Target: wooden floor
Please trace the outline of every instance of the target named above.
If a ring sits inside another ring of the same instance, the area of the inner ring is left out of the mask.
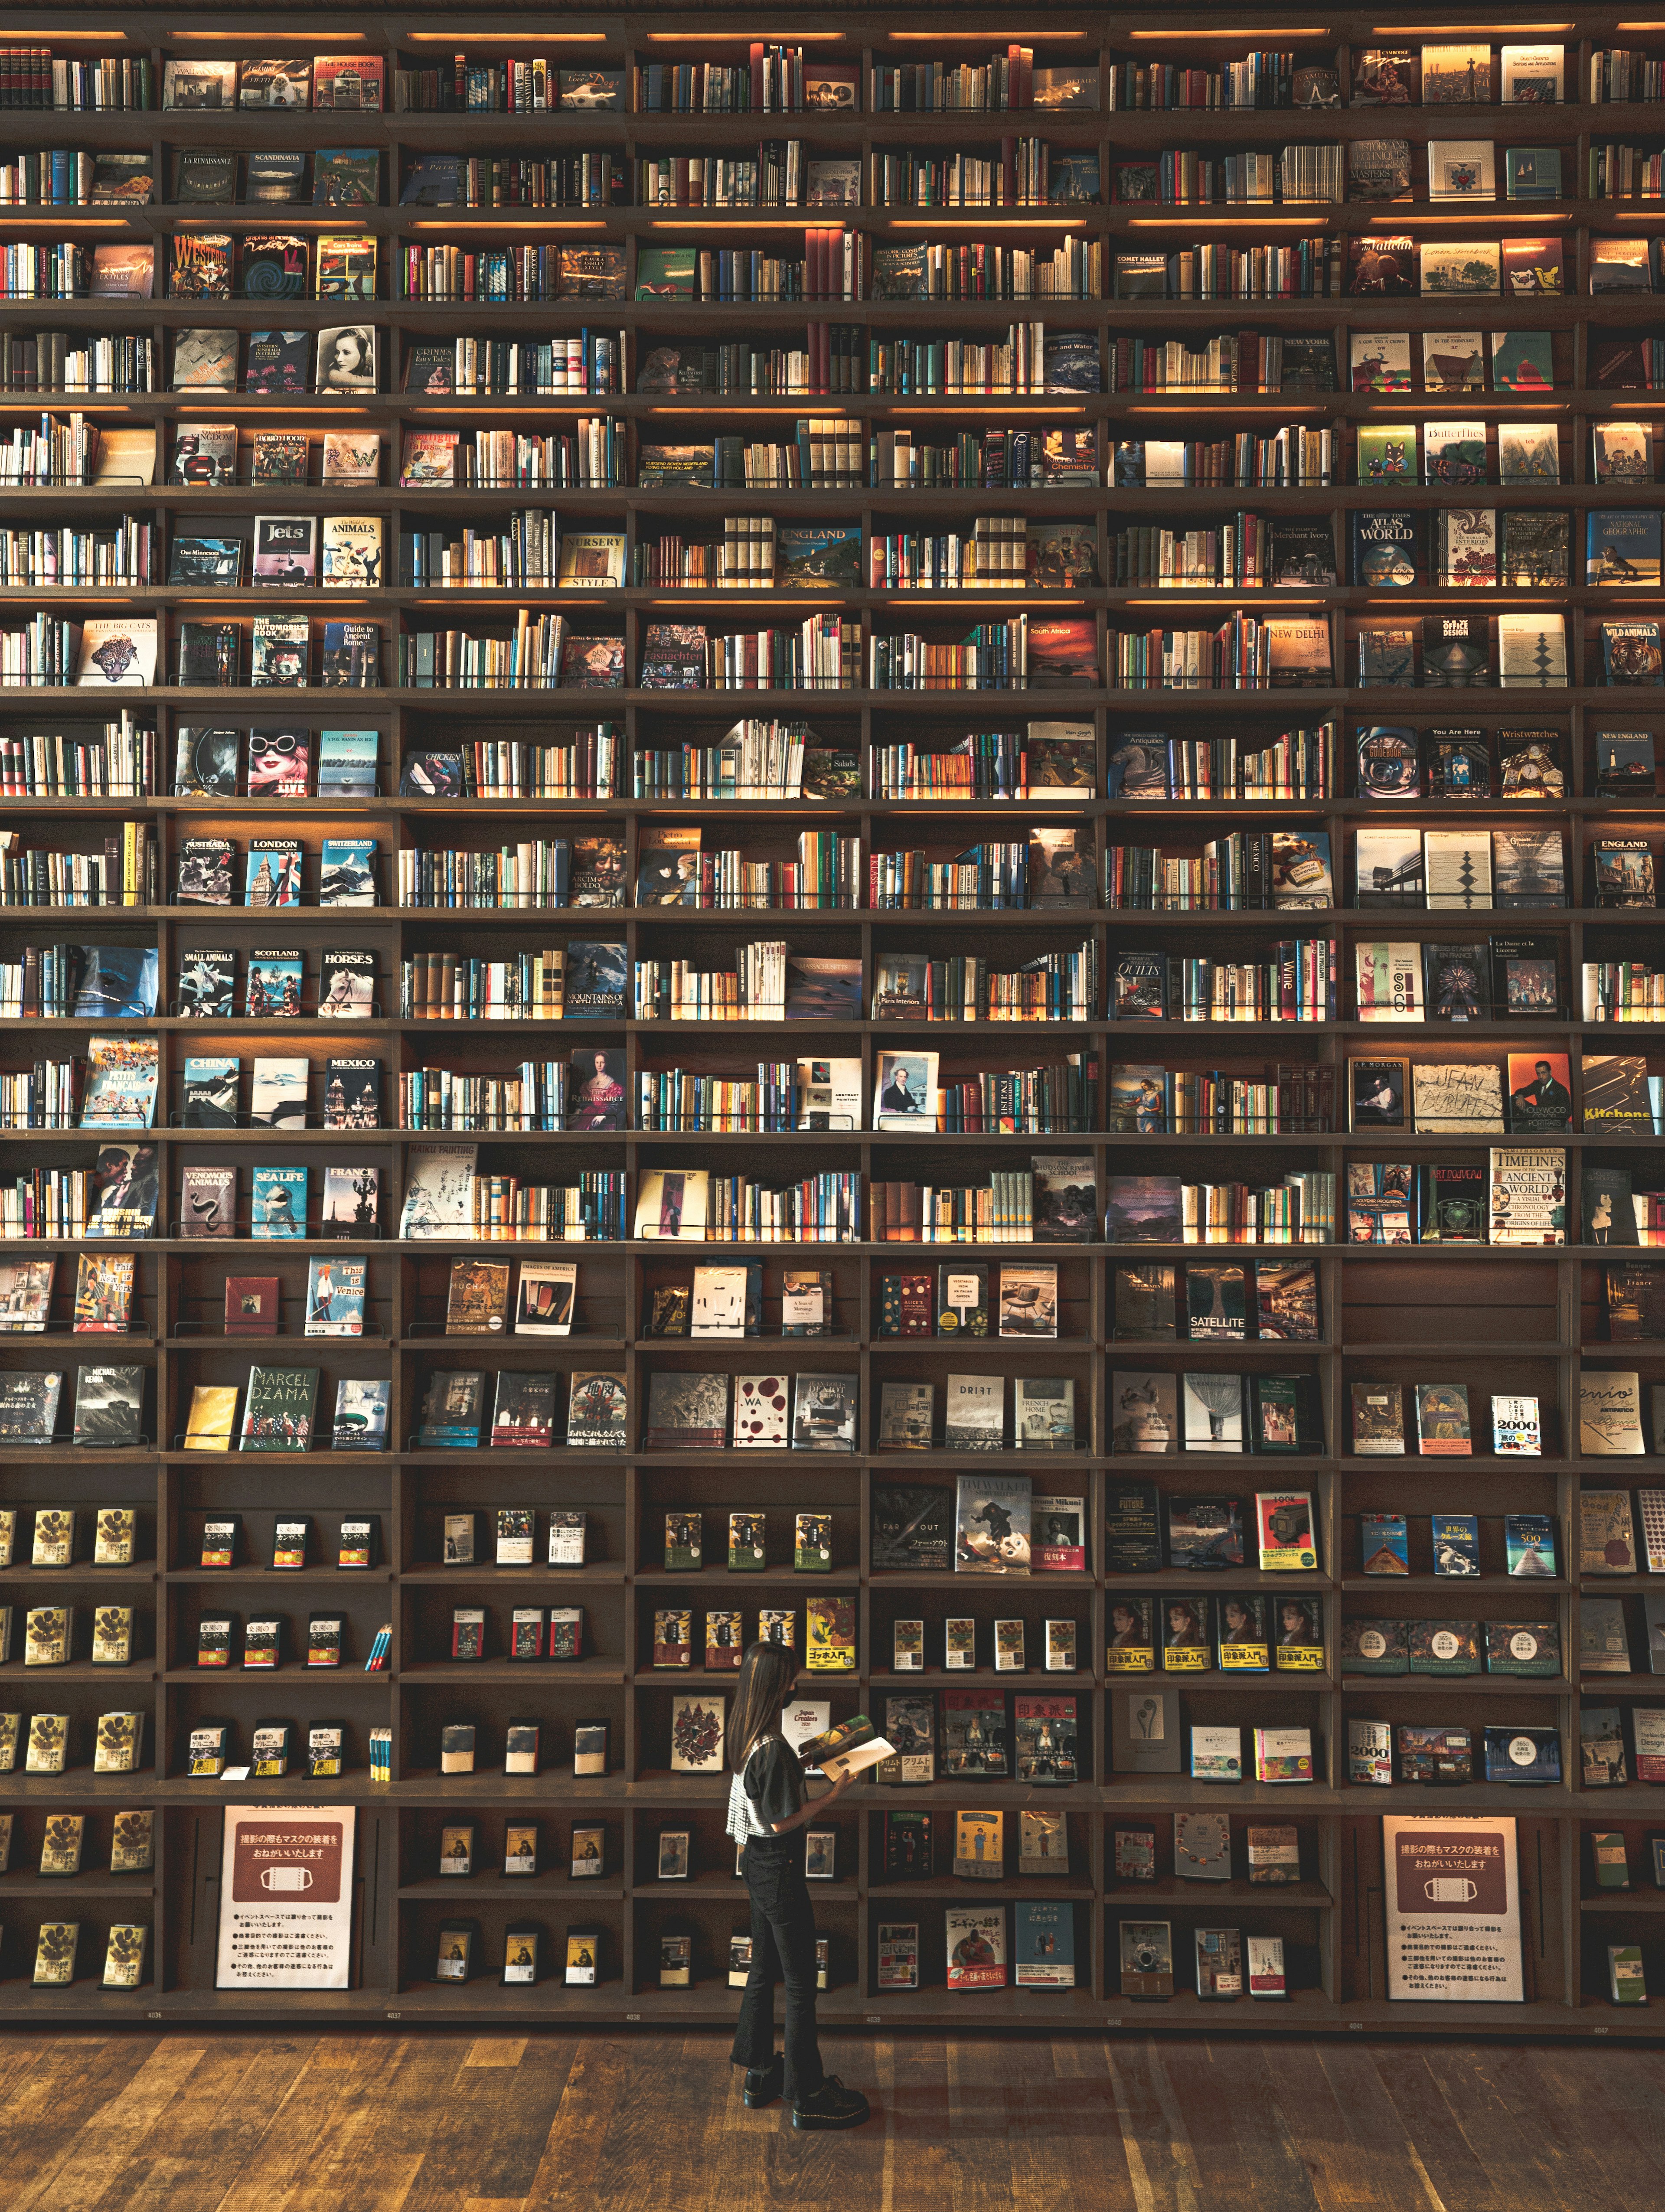
[[[734,2092],[723,2036],[596,2038],[361,2034],[216,2037],[169,2033],[0,2036],[0,2207],[6,2212],[533,2212],[599,2205],[629,2212],[1605,2212],[1657,2205],[1665,2193],[1665,2051],[1631,2047],[1229,2040],[829,2039],[830,2062],[877,2106],[868,2127],[845,2136],[794,2136],[781,2110],[748,2114]]]

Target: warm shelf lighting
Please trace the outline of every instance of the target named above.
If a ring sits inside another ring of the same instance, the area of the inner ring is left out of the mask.
[[[888,415],[936,415],[947,410],[982,411],[991,401],[1000,401],[1004,413],[1022,416],[1083,416],[1087,410],[1081,404],[1056,405],[1007,400],[997,392],[977,394],[944,394],[930,405],[914,404],[887,407],[881,410]],[[918,489],[957,489],[961,486],[918,487]],[[913,486],[891,486],[896,489],[912,489]]]
[[[1022,215],[1000,215],[972,209],[939,209],[926,216],[890,218],[892,228],[930,228],[944,219],[980,222],[986,228],[1024,228],[1038,223],[1059,226],[1081,225],[1086,219],[1078,214],[1063,214],[1042,211]]]
[[[1322,37],[1334,35],[1330,26],[1263,26],[1255,22],[1235,28],[1213,27],[1203,29],[1132,31],[1127,34],[1131,41],[1218,40],[1225,38],[1238,38],[1251,29],[1256,38],[1285,37]]]
[[[1217,398],[1231,401],[1245,410],[1291,413],[1322,411],[1324,402],[1300,402],[1191,386],[1175,386],[1170,398],[1162,403],[1129,406],[1125,411],[1129,415],[1149,414],[1170,414],[1176,406],[1182,406],[1199,398]],[[1155,487],[1158,489],[1226,489],[1217,487],[1171,485]],[[1334,399],[1346,396],[1337,393]]]
[[[521,45],[530,37],[544,35],[524,30],[516,32],[468,32],[457,34],[415,31],[399,35],[398,41],[400,45],[442,44],[454,50],[460,45]],[[609,34],[595,31],[562,31],[554,33],[555,42],[562,46],[575,43],[605,43]]]
[[[243,33],[224,30],[179,30],[168,34],[173,40],[227,44],[252,44],[265,51],[276,47],[299,46],[319,48],[327,54],[337,44],[363,43],[368,34],[360,31],[325,33],[315,31],[281,34]],[[57,35],[103,36],[102,33],[64,33]]]
[[[1035,39],[1048,44],[1066,40],[1080,40],[1088,35],[1084,30],[1041,28],[1001,32],[990,30],[973,31],[934,30],[924,31],[896,31],[886,34],[891,42],[976,42],[1012,43]]]
[[[1129,217],[1127,228],[1173,228],[1176,222],[1198,221],[1216,226],[1261,228],[1267,223],[1307,225],[1324,218],[1305,214],[1214,215],[1206,207],[1200,209],[1184,205],[1176,207],[1171,214],[1158,217]],[[1324,203],[1314,204],[1332,207],[1336,204]]]
[[[1373,26],[1372,32],[1376,36],[1420,34],[1424,36],[1452,36],[1495,34],[1512,38],[1523,33],[1570,33],[1575,27],[1571,22],[1437,24],[1419,23]]]
[[[1365,404],[1370,409],[1391,414],[1425,406],[1444,407],[1461,398],[1467,406],[1483,408],[1507,405],[1530,405],[1534,410],[1566,411],[1571,403],[1529,393],[1492,394],[1471,391],[1466,393],[1408,392],[1369,398]]]
[[[810,221],[813,210],[804,210],[794,216],[753,216],[743,210],[712,210],[693,218],[653,217],[645,228],[656,230],[708,229],[714,222],[743,224],[748,228],[803,228],[823,227]]]
[[[647,34],[647,43],[700,43],[773,42],[791,43],[842,41],[848,35],[842,30],[769,30],[721,32],[709,30],[651,33]]]
[[[446,221],[415,221],[404,225],[409,230],[423,232],[490,229],[502,228],[506,218],[519,214],[528,216],[542,215],[540,210],[503,209],[489,216],[465,216]],[[552,229],[593,231],[606,228],[605,219],[571,220],[556,219],[540,221],[537,227]]]

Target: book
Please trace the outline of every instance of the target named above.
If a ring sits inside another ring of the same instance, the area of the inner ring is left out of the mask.
[[[950,1375],[945,1380],[944,1447],[948,1450],[988,1452],[1002,1450],[1005,1443],[1004,1378],[999,1375]]]
[[[1122,1919],[1118,1927],[1120,1994],[1139,2000],[1170,1998],[1174,1992],[1173,1957],[1171,1923],[1166,1921]]]
[[[949,1565],[954,1495],[945,1486],[908,1485],[874,1481],[872,1492],[872,1559],[875,1570],[946,1571]]]
[[[1007,1980],[1006,1911],[1003,1905],[988,1908],[948,1907],[945,1913],[945,1940],[946,1956],[946,1985],[950,1990],[1006,1987]],[[1000,1814],[991,1816],[998,1824]]]
[[[1028,1478],[960,1476],[956,1484],[956,1528],[954,1565],[955,1572],[1002,1576],[1027,1575],[1030,1571],[1031,1521],[1031,1486]]]
[[[310,1450],[319,1370],[312,1368],[285,1369],[255,1366],[249,1370],[239,1448],[245,1452],[299,1452]]]

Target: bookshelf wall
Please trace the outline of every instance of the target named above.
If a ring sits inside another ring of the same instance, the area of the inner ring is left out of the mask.
[[[806,10],[792,28],[812,56],[856,64],[854,112],[642,114],[628,105],[638,63],[744,56],[752,27],[738,16],[562,17],[559,32],[485,14],[276,15],[272,52],[378,53],[393,68],[527,53],[624,70],[624,109],[507,115],[0,112],[0,149],[149,149],[166,194],[182,148],[376,146],[382,205],[352,210],[0,206],[0,240],[161,242],[181,222],[233,231],[372,231],[384,297],[354,309],[381,334],[381,391],[352,401],[0,392],[0,425],[76,411],[106,430],[155,428],[155,481],[131,488],[0,485],[0,526],[105,522],[136,512],[171,535],[261,513],[380,514],[391,580],[376,591],[283,594],[283,611],[376,623],[383,681],[376,688],[204,690],[164,682],[179,623],[210,611],[245,623],[273,596],[251,589],[6,587],[0,621],[157,613],[169,643],[157,683],[96,699],[85,688],[0,689],[0,725],[36,732],[129,707],[157,728],[158,791],[170,790],[175,732],[209,722],[378,732],[378,797],[262,801],[0,799],[23,846],[94,851],[123,823],[149,826],[169,900],[180,841],[283,829],[308,855],[306,899],[278,918],[237,906],[0,909],[0,951],[63,940],[154,945],[170,1005],[182,952],[276,939],[305,948],[310,1007],[325,945],[374,951],[377,1012],[331,1022],[144,1024],[159,1042],[159,1232],[137,1247],[136,1334],[71,1335],[74,1245],[19,1241],[7,1253],[64,1255],[45,1335],[0,1335],[0,1368],[141,1364],[151,1376],[142,1449],[0,1451],[0,1504],[138,1509],[139,1564],[0,1573],[0,1601],[135,1605],[141,1655],[127,1668],[0,1668],[0,1705],[70,1716],[68,1771],[0,1778],[15,1841],[0,1880],[0,2010],[16,2018],[725,2019],[726,1936],[746,1917],[721,1832],[726,1781],[669,1771],[670,1703],[727,1678],[654,1671],[655,1605],[857,1603],[857,1673],[805,1677],[836,1718],[896,1687],[1072,1692],[1082,1778],[1063,1792],[1013,1783],[853,1790],[836,1814],[838,1879],[818,1891],[829,2022],[1648,2033],[1654,2015],[1607,2003],[1605,1944],[1641,1942],[1650,1980],[1665,1981],[1665,1893],[1647,1884],[1649,1787],[1588,1790],[1580,1774],[1580,1702],[1656,1699],[1665,1675],[1579,1675],[1578,1492],[1665,1481],[1657,1455],[1613,1463],[1577,1453],[1579,1371],[1612,1367],[1665,1390],[1665,1343],[1613,1344],[1607,1334],[1603,1256],[1577,1212],[1580,1164],[1594,1147],[1646,1188],[1659,1140],[1586,1133],[1580,1054],[1624,1048],[1665,1069],[1656,1025],[1492,1021],[1461,1028],[1361,1023],[1353,1016],[1353,945],[1384,939],[1553,935],[1565,1007],[1587,958],[1660,961],[1653,916],[1595,907],[1589,850],[1599,836],[1665,830],[1665,798],[1597,794],[1599,729],[1658,732],[1665,692],[1609,692],[1595,625],[1659,613],[1657,593],[1395,593],[1390,612],[1554,607],[1567,618],[1565,689],[1364,691],[1346,681],[1360,621],[1384,607],[1346,581],[1301,592],[851,589],[833,596],[866,639],[915,629],[946,642],[972,622],[1087,617],[1107,660],[1111,632],[1308,611],[1328,623],[1338,681],[1291,693],[1115,689],[659,692],[637,687],[647,625],[796,626],[800,594],[671,592],[629,583],[604,592],[401,588],[401,532],[499,526],[512,508],[555,508],[564,527],[621,528],[635,550],[666,528],[709,535],[726,513],[945,530],[981,513],[1134,526],[1246,509],[1327,522],[1349,576],[1351,514],[1375,503],[1434,510],[1441,489],[1353,483],[1361,427],[1457,415],[1488,424],[1490,478],[1475,497],[1571,517],[1575,575],[1586,510],[1661,502],[1591,480],[1591,423],[1657,418],[1656,394],[1592,388],[1591,348],[1607,332],[1647,337],[1650,299],[1590,297],[1590,241],[1656,234],[1665,202],[832,210],[876,242],[1332,237],[1389,226],[1425,239],[1528,231],[1564,240],[1569,296],[1529,301],[635,302],[634,253],[687,239],[793,251],[816,210],[414,209],[396,203],[410,155],[745,149],[799,136],[818,155],[948,151],[1012,131],[1115,159],[1398,136],[1529,137],[1582,187],[1592,142],[1665,138],[1665,108],[1574,99],[1591,52],[1657,36],[1603,13],[1557,31],[1568,53],[1565,105],[1106,112],[1103,72],[1129,59],[1234,59],[1291,43],[1347,85],[1372,20],[1344,11],[1295,39],[1254,14],[1054,11],[1043,27],[987,15]],[[876,1449],[878,1388],[889,1377],[942,1381],[963,1346],[879,1334],[886,1273],[934,1269],[964,1247],[850,1242],[681,1247],[635,1239],[490,1247],[495,1257],[575,1260],[574,1333],[566,1340],[442,1334],[449,1259],[467,1248],[396,1235],[412,1132],[207,1131],[180,1125],[186,1051],[352,1053],[477,1073],[580,1046],[622,1049],[633,1095],[637,1072],[665,1066],[748,1076],[763,1056],[942,1054],[945,1071],[1095,1053],[1268,1077],[1279,1063],[1334,1069],[1341,1127],[1279,1136],[455,1132],[479,1143],[482,1170],[564,1182],[676,1165],[967,1183],[1040,1153],[1139,1173],[1272,1183],[1358,1159],[1485,1161],[1488,1139],[1350,1133],[1344,1127],[1348,1056],[1459,1060],[1544,1046],[1571,1054],[1570,1241],[1562,1248],[1301,1248],[1318,1263],[1318,1341],[1119,1346],[1113,1340],[1117,1261],[1243,1258],[1251,1247],[1023,1246],[1060,1267],[1059,1337],[1039,1346],[995,1338],[975,1363],[1073,1379],[1079,1448],[999,1457],[1089,1506],[1088,1572],[1015,1583],[874,1571],[868,1498],[875,1480],[952,1483],[957,1455]],[[869,854],[1080,827],[1103,855],[1124,842],[1194,850],[1233,827],[1323,830],[1341,902],[1332,912],[402,910],[390,902],[394,850],[609,832],[635,884],[644,833],[698,823],[708,843],[787,858],[802,830],[836,830]],[[1335,727],[1334,795],[1320,800],[1130,805],[1045,790],[1020,802],[554,800],[397,796],[405,755],[467,738],[561,739],[605,720],[624,749],[712,741],[743,715],[803,721],[861,761],[861,795],[877,747],[1068,718],[1093,732],[1096,795],[1125,733],[1267,738],[1325,721]],[[806,325],[991,337],[1016,319],[1117,337],[1252,330],[1333,337],[1344,386],[1349,331],[1546,330],[1558,368],[1553,393],[640,393],[645,352],[665,337],[801,343]],[[1105,1670],[1106,1484],[1126,1474],[1170,1493],[1296,1484],[1315,1493],[1319,1572],[1152,1575],[1152,1595],[1296,1587],[1325,1599],[1325,1672],[1176,1679],[1182,1721],[1310,1725],[1312,1786],[1224,1788],[1115,1771]],[[737,945],[783,939],[798,953],[935,956],[1097,947],[1097,1018],[1022,1030],[1009,1024],[552,1023],[400,1019],[406,958],[460,949],[483,957],[580,939],[725,965]],[[1101,426],[1101,438],[1215,435],[1291,423],[1337,431],[1335,481],[1302,489],[654,490],[635,483],[641,443],[741,433],[788,439],[799,417],[825,411],[921,438],[989,424]],[[1352,841],[1384,810],[1355,795],[1351,741],[1358,726],[1553,730],[1568,770],[1565,797],[1523,806],[1423,802],[1426,824],[1559,830],[1569,904],[1528,912],[1361,911],[1352,904]],[[1518,1817],[1526,2002],[1519,2006],[1391,2003],[1385,1991],[1381,1814],[1505,1808]],[[361,1808],[353,1989],[342,1994],[216,1993],[213,1983],[223,1805],[346,1800]],[[381,1170],[382,1218],[370,1255],[365,1336],[348,1342],[301,1336],[307,1259],[355,1243],[204,1243],[178,1233],[187,1167],[236,1164],[246,1230],[249,1171],[274,1159]],[[852,1455],[679,1455],[641,1442],[648,1377],[665,1368],[847,1372],[860,1379]],[[1312,1377],[1322,1449],[1269,1458],[1112,1455],[1109,1372],[1199,1367]],[[631,1446],[622,1453],[418,1449],[419,1411],[436,1368],[620,1369],[627,1376]],[[1326,1022],[1125,1024],[1109,1019],[1108,981],[1128,952],[1257,957],[1291,934],[1333,937],[1340,1017]],[[253,1458],[180,1449],[193,1386],[239,1379],[252,1358],[322,1368],[321,1422],[343,1375],[391,1382],[392,1449]],[[625,687],[608,691],[400,686],[397,638],[510,611],[559,612],[623,638]],[[1553,1680],[1344,1679],[1336,1636],[1343,1616],[1399,1612],[1544,1620],[1553,1613],[1565,1672]],[[388,298],[393,245],[623,242],[627,296],[573,304]],[[564,398],[426,398],[404,390],[411,346],[486,334],[624,333],[622,388]],[[1562,1784],[1349,1785],[1346,1722],[1555,1725]],[[1037,63],[1091,64],[1099,109],[1054,114],[872,114],[873,61],[1034,49]],[[1117,1993],[1121,1919],[1169,1917],[1182,1985],[1193,1924],[1283,1936],[1291,1993],[1283,2006],[1139,2004]],[[405,431],[569,430],[580,418],[616,425],[617,484],[398,489]],[[942,1907],[1025,1896],[1072,1902],[1077,1986],[1061,1993],[943,1988]],[[488,1970],[460,1989],[432,1980],[438,1926],[461,1914],[479,1923],[489,1969],[515,1919],[601,1929],[595,1990],[501,1990]],[[1476,1450],[1456,1463],[1354,1458],[1348,1386],[1360,1378],[1467,1382]],[[0,301],[0,329],[148,334],[335,326],[338,304]],[[771,1556],[787,1559],[792,1513],[829,1510],[831,1577],[667,1576],[659,1562],[663,1516],[704,1508],[708,1544],[743,1506],[769,1515]],[[340,1782],[222,1784],[185,1774],[188,1730],[208,1716],[235,1722],[240,1756],[256,1719],[341,1719],[349,1771]],[[74,56],[248,58],[252,34],[230,16],[15,13],[5,36]],[[886,1881],[884,1814],[997,1802],[1008,1814],[1007,1878]],[[446,1510],[527,1504],[589,1513],[582,1569],[443,1568]],[[701,1259],[758,1258],[764,1267],[764,1338],[673,1342],[645,1333],[653,1290]],[[178,421],[305,431],[311,483],[200,489],[167,481]],[[283,1511],[313,1516],[316,1559],[345,1512],[380,1519],[379,1563],[349,1577],[260,1565]],[[205,1676],[193,1663],[199,1615],[280,1613],[291,1653],[276,1675]],[[890,1674],[890,1622],[952,1611],[979,1620],[979,1668]],[[514,1603],[583,1605],[586,1656],[567,1666],[500,1655]],[[1183,1883],[1172,1874],[1171,1820],[1190,1806],[1229,1812],[1234,1880]],[[315,856],[326,836],[379,841],[374,908],[319,908]],[[1552,419],[1562,451],[1557,486],[1496,483],[1495,425]],[[283,1335],[228,1340],[216,1334],[224,1276],[276,1274]],[[3,1178],[88,1163],[97,1138],[72,1129],[0,1131]],[[1426,1571],[1425,1516],[1481,1516],[1482,1578],[1455,1585]],[[324,489],[317,441],[331,428],[384,432],[382,483]],[[1068,1878],[1018,1875],[1015,1815],[1025,1802],[1065,1812]],[[1536,1395],[1542,1456],[1501,1461],[1481,1449],[1489,1393]],[[1529,1584],[1502,1570],[1506,1510],[1551,1513],[1561,1571]],[[1413,1518],[1408,1580],[1363,1577],[1358,1516],[1401,1510]],[[31,1987],[34,1928],[72,1905],[83,1923],[79,1979]],[[149,1716],[139,1776],[94,1776],[96,1716],[129,1706]],[[782,1342],[782,1269],[828,1271],[831,1333]],[[154,1929],[146,1987],[95,1984],[103,1930],[117,1917]],[[1294,1823],[1301,1881],[1265,1889],[1246,1879],[1250,1820]],[[156,1811],[155,1871],[99,1873],[113,1814]],[[320,1679],[293,1644],[308,1605],[326,1601],[348,1623],[342,1670]],[[88,1814],[87,1871],[70,1881],[32,1871],[55,1811]],[[878,1925],[920,1921],[921,1988],[878,1993]],[[5,1066],[137,1024],[31,1023],[8,1041]],[[1158,1831],[1156,1887],[1117,1882],[1110,1838],[1127,1822]],[[204,1517],[241,1513],[248,1564],[222,1572],[194,1565]],[[545,1871],[529,1881],[491,1872],[511,1816],[537,1817]],[[655,1835],[668,1820],[695,1829],[694,1880],[655,1880]],[[659,1936],[668,1924],[696,1935],[693,1988],[658,1987]],[[1637,1887],[1597,1890],[1591,1831],[1622,1829]],[[480,1729],[479,1772],[440,1777],[438,1731],[461,1718]],[[473,1817],[482,1872],[438,1875],[439,1828]],[[535,1711],[544,1771],[501,1771],[506,1723]],[[489,1655],[453,1665],[450,1607],[487,1607]],[[992,1671],[998,1613],[1030,1625],[1028,1673]],[[574,1821],[609,1832],[601,1881],[569,1881]],[[1079,1671],[1040,1670],[1042,1622],[1077,1626]],[[605,1779],[575,1779],[575,1723],[605,1719]],[[1640,1579],[1602,1582],[1644,1650]],[[392,1732],[392,1780],[373,1785],[368,1731]],[[391,1625],[385,1672],[365,1674],[376,1631]]]

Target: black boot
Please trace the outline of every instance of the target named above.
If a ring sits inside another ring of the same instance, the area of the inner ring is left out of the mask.
[[[748,2108],[759,2109],[769,2106],[779,2100],[783,2091],[783,2058],[777,2054],[765,2068],[746,2069],[744,2087],[744,2102]]]
[[[829,2075],[815,2095],[795,2100],[793,2110],[793,2125],[795,2130],[841,2130],[860,2125],[870,2117],[869,2101],[858,2093],[845,2088],[836,2077]]]

